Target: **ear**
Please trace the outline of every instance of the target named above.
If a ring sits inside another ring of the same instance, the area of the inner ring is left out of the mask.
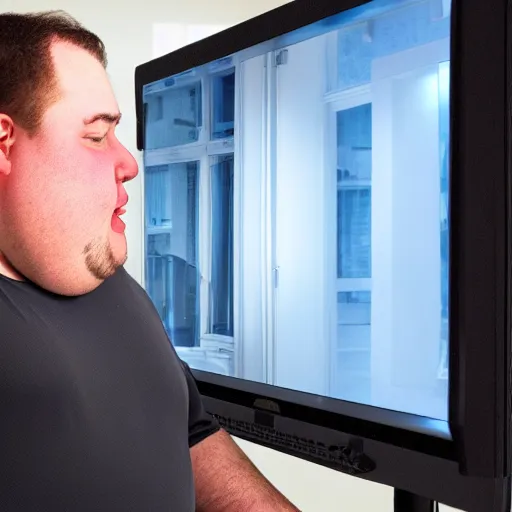
[[[11,160],[10,156],[12,147],[15,141],[14,127],[14,123],[10,117],[4,114],[0,114],[0,176],[3,175],[7,176],[11,170]]]

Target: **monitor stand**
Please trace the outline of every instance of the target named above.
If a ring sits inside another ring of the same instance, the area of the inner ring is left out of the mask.
[[[436,512],[434,501],[399,489],[395,489],[394,494],[394,512]]]

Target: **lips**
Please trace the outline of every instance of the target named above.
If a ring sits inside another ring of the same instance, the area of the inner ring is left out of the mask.
[[[122,234],[124,233],[126,226],[124,222],[121,219],[118,214],[114,214],[112,215],[111,224],[112,230],[117,233]]]
[[[119,198],[112,216],[111,222],[111,226],[114,232],[118,233],[123,234],[126,227],[125,223],[119,217],[124,214],[127,210],[123,207],[128,203],[128,198],[127,193],[123,191],[124,192]]]
[[[118,215],[120,215],[126,211],[123,207],[127,204],[129,198],[127,194],[123,189],[123,193],[119,196],[114,212]]]

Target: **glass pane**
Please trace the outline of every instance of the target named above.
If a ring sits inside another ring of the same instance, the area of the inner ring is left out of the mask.
[[[339,186],[338,195],[338,278],[359,278],[371,276],[371,194],[370,187],[346,188]]]
[[[209,159],[210,168],[201,169],[209,188],[201,192],[201,233],[197,229],[198,209],[197,180],[186,211],[176,206],[188,194],[177,191],[170,174],[183,175],[187,163],[149,168],[146,195],[148,289],[174,339],[187,346],[197,345],[198,286],[196,278],[187,281],[190,301],[185,318],[197,330],[176,328],[175,287],[185,288],[175,275],[178,257],[196,273],[196,245],[200,246],[211,282],[201,281],[202,333],[226,336],[202,336],[200,346],[184,352],[219,367],[221,352],[230,360],[223,371],[232,373],[234,359],[239,377],[292,389],[447,420],[448,403],[449,247],[449,153],[450,1],[382,0],[370,2],[249,49],[145,86],[147,161],[161,162],[164,153],[150,150],[173,146],[168,158]],[[202,125],[200,76],[208,83],[208,123]],[[215,155],[237,148],[237,202],[233,195],[233,155]],[[178,249],[177,233],[186,233],[186,257]],[[234,284],[234,252],[240,280]],[[236,322],[239,339],[230,340]],[[194,322],[187,312],[196,311]]]
[[[441,274],[440,278],[441,292],[441,345],[438,378],[448,380],[448,328],[449,288],[449,216],[449,144],[450,140],[449,121],[449,95],[450,73],[449,62],[444,62],[439,65],[439,109],[440,161],[441,174],[440,181],[440,230]]]
[[[194,346],[198,344],[199,273],[197,268],[198,198],[198,162],[188,162],[146,168],[145,178],[146,214],[146,285],[148,292],[158,311],[172,342],[177,346]]]
[[[340,292],[337,294],[338,314],[336,358],[336,368],[332,395],[337,398],[364,403],[370,403],[371,397],[371,292]]]
[[[371,208],[372,144],[372,105],[368,103],[339,111],[336,115],[337,165],[337,234],[338,290],[342,289],[347,291],[337,293],[337,335],[333,395],[342,399],[367,403],[371,401],[371,291],[365,288],[370,288],[371,266]]]
[[[358,21],[338,28],[333,37],[316,36],[288,45],[277,69],[275,172],[275,262],[278,278],[273,298],[275,302],[272,384],[294,389],[446,420],[448,409],[448,289],[448,207],[447,156],[448,139],[449,13],[433,13],[430,2],[409,2],[399,8],[392,1],[364,5],[353,12]],[[332,116],[329,123],[321,116],[326,78],[334,72],[319,56],[324,52],[333,59],[335,78],[327,80],[331,97],[325,100]]]
[[[337,170],[338,192],[337,203],[338,213],[338,278],[365,278],[371,276],[371,188],[370,190],[372,161],[371,144],[371,103],[337,112]]]
[[[146,148],[150,150],[160,148],[173,147],[198,141],[200,128],[202,124],[202,111],[201,82],[195,82],[185,85],[181,85],[170,79],[164,89],[146,96],[145,100],[146,106]]]
[[[235,71],[232,69],[227,72],[213,77],[212,82],[213,91],[212,98],[212,130],[211,139],[220,139],[234,136],[234,119],[235,97]]]
[[[233,191],[234,170],[233,165],[234,159],[233,155],[213,157],[213,164],[211,168],[212,224],[212,270],[209,333],[214,334],[233,336]]]

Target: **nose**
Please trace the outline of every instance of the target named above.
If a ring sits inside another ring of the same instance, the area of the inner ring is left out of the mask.
[[[129,181],[133,179],[137,176],[139,171],[137,162],[133,155],[127,150],[124,146],[120,145],[120,152],[118,164],[116,167],[116,180],[121,182],[125,182]]]

